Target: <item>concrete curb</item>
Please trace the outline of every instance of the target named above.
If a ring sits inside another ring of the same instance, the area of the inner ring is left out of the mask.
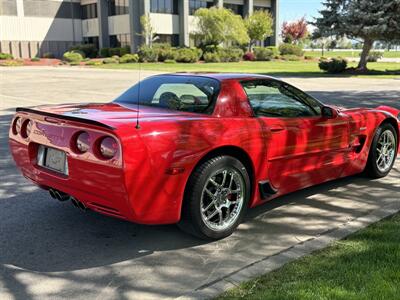
[[[193,291],[177,298],[178,300],[201,299],[209,299],[217,296],[227,290],[235,287],[242,282],[246,281],[277,269],[294,260],[326,247],[333,242],[342,239],[355,232],[394,214],[400,211],[400,202],[391,204],[370,212],[362,216],[349,220],[349,221],[298,244],[270,256],[265,257],[246,266],[217,279],[205,285],[199,287]]]

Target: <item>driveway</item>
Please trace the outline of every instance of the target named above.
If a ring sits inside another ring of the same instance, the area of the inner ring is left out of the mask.
[[[269,256],[274,255],[380,208],[398,202],[400,192],[400,165],[399,161],[389,177],[379,180],[370,180],[361,176],[356,176],[338,180],[290,194],[249,211],[245,221],[232,236],[221,241],[209,243],[195,239],[181,232],[174,225],[162,226],[144,226],[106,217],[92,212],[82,213],[69,203],[59,203],[22,177],[16,169],[8,152],[7,135],[12,111],[15,106],[26,106],[48,103],[106,101],[116,96],[138,79],[138,73],[133,71],[90,70],[75,68],[9,68],[0,70],[0,98],[2,109],[0,122],[0,299],[93,299],[144,299],[175,298],[195,290],[200,290],[227,275]],[[353,106],[374,106],[386,104],[400,108],[400,81],[392,79],[351,79],[347,78],[321,79],[287,78],[290,82],[310,92],[325,102]],[[142,72],[141,77],[149,76],[152,72]]]

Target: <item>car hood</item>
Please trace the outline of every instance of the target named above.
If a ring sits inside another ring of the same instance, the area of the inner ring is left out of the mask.
[[[27,109],[23,108],[18,108],[17,111],[25,111],[62,119],[69,119],[75,121],[89,121],[92,123],[104,124],[112,128],[116,128],[125,124],[135,122],[137,118],[142,122],[168,120],[176,120],[194,118],[203,118],[208,116],[193,113],[177,111],[147,106],[139,106],[139,114],[137,105],[127,104],[121,104],[113,102],[111,103],[96,103],[52,105],[43,105]]]

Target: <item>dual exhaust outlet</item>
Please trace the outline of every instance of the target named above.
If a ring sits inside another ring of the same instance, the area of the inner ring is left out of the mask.
[[[87,208],[84,203],[83,203],[72,196],[69,195],[63,192],[53,189],[49,189],[49,193],[52,198],[62,202],[70,200],[74,206],[82,210],[82,211],[86,211],[87,209]]]

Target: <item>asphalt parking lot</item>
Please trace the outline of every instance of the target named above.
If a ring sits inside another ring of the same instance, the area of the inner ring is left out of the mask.
[[[195,239],[179,231],[176,226],[144,226],[106,217],[92,212],[82,213],[69,203],[59,203],[22,177],[15,167],[8,150],[8,128],[15,106],[29,106],[47,103],[109,101],[138,80],[139,76],[136,71],[118,71],[71,68],[37,68],[0,68],[0,166],[0,299],[92,299],[144,299],[175,298],[205,287],[229,274],[329,231],[341,225],[383,207],[400,201],[400,160],[388,177],[380,180],[371,180],[361,176],[355,176],[330,182],[285,196],[249,211],[245,221],[232,236],[221,241],[209,243]],[[385,104],[400,108],[400,79],[302,78],[288,78],[287,80],[327,103],[350,106],[376,106]],[[154,72],[142,72],[141,79]]]

